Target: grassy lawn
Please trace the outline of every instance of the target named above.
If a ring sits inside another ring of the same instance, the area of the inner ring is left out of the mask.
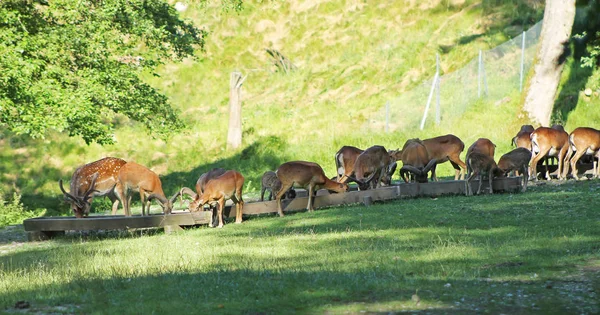
[[[87,313],[329,313],[388,312],[424,310],[430,313],[591,314],[600,312],[598,301],[600,286],[600,181],[569,182],[561,185],[552,182],[531,187],[527,193],[487,195],[467,198],[463,196],[401,200],[365,206],[338,207],[289,215],[284,218],[265,216],[248,218],[242,225],[227,224],[223,229],[193,228],[175,235],[165,235],[161,232],[117,232],[91,235],[72,234],[47,242],[22,244],[0,233],[0,311],[15,312],[13,305],[20,300],[31,302],[28,312]]]

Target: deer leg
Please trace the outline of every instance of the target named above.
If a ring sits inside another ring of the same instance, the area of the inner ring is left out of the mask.
[[[111,194],[108,195],[108,197],[112,204],[112,209],[111,214],[115,216],[118,209],[119,201],[118,196],[115,196],[117,195],[111,193]]]
[[[223,221],[223,217],[222,213],[225,205],[225,199],[223,195],[219,200],[218,202],[217,209],[218,209],[217,213],[219,222],[217,227],[221,229],[224,225]]]
[[[141,187],[139,190],[141,205],[142,203],[142,216],[145,216],[145,209],[146,203],[145,192]]]
[[[564,179],[566,179],[569,171],[570,163],[571,158],[572,160],[573,151],[570,145],[567,144],[568,148],[563,160],[563,167],[562,174],[561,174]]]
[[[244,201],[243,201],[242,197],[241,186],[240,188],[231,198],[234,203],[236,207],[236,218],[235,223],[238,224],[242,223],[242,218]]]
[[[575,180],[579,180],[577,167],[576,164],[579,159],[585,154],[585,150],[578,150],[580,151],[576,151],[573,157],[571,158],[570,163],[572,173],[571,174]]]
[[[489,193],[492,194],[493,194],[493,188],[492,184],[493,178],[493,170],[494,169],[490,170],[488,175],[489,189]]]
[[[564,179],[563,174],[563,169],[565,166],[563,159],[565,159],[566,154],[568,150],[568,145],[564,145],[559,152],[558,157],[558,162],[557,160],[558,168],[557,178],[560,180]]]
[[[478,196],[480,193],[481,188],[482,184],[482,181],[483,175],[481,172],[479,175],[479,183],[477,193]]]
[[[293,182],[291,183],[285,183],[285,184],[282,182],[281,188],[277,193],[275,197],[276,200],[278,205],[278,213],[280,217],[283,217],[284,215],[283,210],[282,212],[281,200],[283,196],[287,191],[287,190],[293,186]]]
[[[468,196],[472,195],[472,188],[470,182],[475,175],[476,175],[475,172],[471,172],[466,181],[466,196]]]
[[[542,151],[540,147],[540,150],[537,155],[533,156],[531,160],[530,161],[530,178],[532,175],[535,181],[539,180],[537,178],[537,165],[538,161],[542,158],[549,152],[549,148],[546,148]]]
[[[264,186],[260,188],[262,189],[261,190],[260,201],[264,201],[264,196],[266,189]]]

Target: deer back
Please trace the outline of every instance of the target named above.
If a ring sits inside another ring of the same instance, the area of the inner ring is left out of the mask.
[[[538,127],[531,135],[532,146],[536,146],[540,148],[553,148],[557,150],[561,150],[563,146],[568,144],[568,139],[569,137],[566,131],[554,128],[542,127]]]
[[[220,176],[226,172],[226,170],[222,168],[215,168],[213,169],[200,175],[199,179],[198,179],[195,187],[198,195],[202,194],[205,188],[206,183],[212,179]]]
[[[201,201],[199,202],[202,204],[220,199],[221,198],[230,199],[237,191],[241,192],[245,179],[242,174],[234,170],[230,170],[217,177],[211,179],[206,183],[205,188],[201,196],[199,197]]]
[[[366,174],[371,174],[379,169],[383,169],[391,164],[391,160],[390,155],[386,149],[382,146],[377,145],[371,147],[367,149],[358,156],[355,163],[354,168],[355,176],[358,181],[364,179]]]
[[[496,145],[490,140],[486,138],[480,138],[474,142],[469,148],[467,151],[467,156],[468,156],[473,153],[481,153],[493,158],[495,154],[495,149]]]
[[[465,146],[463,141],[457,137],[451,134],[446,135],[433,138],[423,140],[422,142],[426,148],[430,159],[436,159],[440,163],[444,162],[448,160],[448,156],[459,155],[463,151]]]
[[[157,174],[144,166],[134,162],[127,162],[120,170],[118,176],[119,181],[128,189],[138,191],[142,189],[150,194],[155,194],[166,199],[165,195],[162,188],[162,184]]]

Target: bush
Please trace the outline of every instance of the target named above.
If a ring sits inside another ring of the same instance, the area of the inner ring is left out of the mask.
[[[5,200],[4,196],[0,192],[0,228],[7,226],[7,225],[18,224],[22,223],[22,221],[26,219],[43,215],[45,213],[45,209],[37,209],[33,211],[25,209],[21,201],[21,195],[14,193],[12,201]]]

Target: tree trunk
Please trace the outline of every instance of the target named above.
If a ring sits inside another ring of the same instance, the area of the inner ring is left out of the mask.
[[[547,0],[544,13],[544,19],[541,32],[541,42],[539,50],[536,57],[536,62],[534,68],[534,75],[530,83],[525,102],[524,107],[533,121],[545,126],[549,126],[552,111],[557,90],[564,64],[565,55],[571,33],[575,15],[575,0]]]
[[[230,112],[227,142],[228,148],[235,149],[239,148],[241,146],[242,138],[241,108],[241,87],[246,77],[242,77],[241,72],[232,72],[230,76]]]

